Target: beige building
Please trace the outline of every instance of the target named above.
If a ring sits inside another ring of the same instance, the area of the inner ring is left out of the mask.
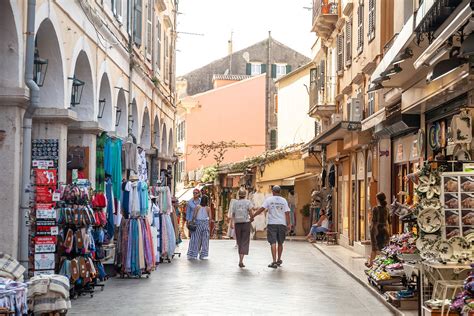
[[[307,158],[314,154],[321,156],[324,171],[320,182],[321,186],[330,189],[332,198],[332,230],[339,232],[339,243],[363,254],[369,249],[361,242],[370,239],[369,228],[369,209],[374,205],[373,201],[377,191],[390,186],[390,173],[383,172],[378,176],[378,152],[384,141],[373,138],[371,131],[363,130],[361,123],[378,109],[378,100],[376,94],[368,91],[369,78],[382,58],[384,47],[390,40],[393,35],[393,0],[382,1],[368,0],[355,1],[347,0],[336,1],[314,0],[313,5],[313,30],[318,36],[312,48],[315,67],[311,70],[309,115],[322,123],[322,130],[306,147]],[[388,164],[391,157],[386,157]]]
[[[160,169],[165,168],[174,161],[174,124],[176,108],[175,81],[176,0],[113,0],[21,1],[11,0],[0,2],[0,38],[2,75],[0,79],[0,156],[2,174],[0,200],[0,250],[16,256],[19,248],[20,232],[25,232],[23,219],[28,210],[28,196],[21,193],[30,186],[28,174],[21,175],[29,170],[28,143],[33,139],[59,139],[58,177],[60,182],[66,182],[67,148],[76,145],[88,147],[88,179],[95,184],[96,136],[103,131],[118,138],[133,139],[147,151],[150,177],[155,182]],[[34,52],[34,82],[28,80],[31,70],[25,69],[28,64],[28,50]],[[38,67],[47,61],[47,73]],[[32,134],[28,134],[30,119],[32,117]],[[28,3],[32,3],[32,9],[28,12]]]

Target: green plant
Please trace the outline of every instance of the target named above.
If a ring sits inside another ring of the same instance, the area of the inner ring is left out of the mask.
[[[300,209],[301,214],[305,217],[309,217],[310,215],[310,204],[305,204],[301,210]]]

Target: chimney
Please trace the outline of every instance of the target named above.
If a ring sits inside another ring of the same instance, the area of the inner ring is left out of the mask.
[[[231,32],[231,35],[229,40],[228,41],[228,47],[229,65],[229,74],[232,74],[232,62],[233,46],[233,42],[232,38],[233,36],[233,32]]]

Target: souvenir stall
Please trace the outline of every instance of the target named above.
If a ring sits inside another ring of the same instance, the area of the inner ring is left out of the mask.
[[[56,208],[56,213],[58,214],[59,234],[58,252],[59,262],[59,274],[67,277],[71,284],[70,293],[71,298],[75,298],[79,296],[88,294],[92,297],[96,287],[103,289],[104,284],[100,282],[106,279],[105,271],[101,261],[103,249],[101,248],[104,241],[103,227],[105,224],[105,217],[100,210],[93,209],[92,205],[90,184],[86,182],[82,184],[69,185],[62,188],[60,201],[58,201]],[[98,233],[102,230],[102,234]]]
[[[176,248],[179,237],[179,231],[176,214],[172,202],[171,192],[168,186],[154,186],[151,190],[153,198],[152,199],[153,207],[152,205],[153,215],[152,225],[156,232],[156,253],[155,262],[158,263],[165,261],[170,263],[175,254],[180,255],[180,253],[175,253]]]
[[[25,268],[16,260],[7,254],[0,252],[0,315],[22,315],[28,313],[27,298],[27,284],[23,282],[23,273],[25,272]]]
[[[144,274],[147,278],[155,267],[155,253],[153,237],[148,217],[150,206],[147,182],[139,180],[139,176],[131,175],[129,181],[124,181],[123,186],[122,212],[124,217],[120,225],[116,247],[114,263],[122,277],[140,277]]]

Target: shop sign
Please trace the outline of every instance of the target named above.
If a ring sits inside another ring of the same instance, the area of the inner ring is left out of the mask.
[[[54,166],[54,161],[52,160],[33,160],[32,165],[34,168],[43,169],[53,168]]]
[[[37,186],[36,189],[36,202],[45,203],[51,203],[52,201],[52,196],[55,189],[53,187],[43,186]]]
[[[57,240],[55,236],[48,236],[42,237],[38,236],[34,238],[35,246],[35,253],[54,253],[56,250],[56,242]]]
[[[36,218],[39,219],[55,219],[56,217],[56,210],[53,208],[53,204],[49,203],[38,203],[36,207]]]
[[[37,224],[36,230],[36,234],[39,236],[54,236],[58,235],[59,231],[58,226],[40,226]]]
[[[401,143],[399,143],[397,147],[397,157],[396,155],[397,159],[395,159],[399,162],[403,161],[403,144]]]
[[[55,169],[35,169],[36,180],[36,184],[38,185],[47,186],[55,186],[57,182],[56,181],[57,170]]]
[[[43,254],[35,254],[34,259],[34,264],[35,270],[49,270],[54,269],[55,265],[55,254],[53,253],[47,253]]]
[[[41,271],[36,271],[34,272],[34,276],[45,275],[51,275],[55,274],[55,271],[53,270],[43,270]]]

